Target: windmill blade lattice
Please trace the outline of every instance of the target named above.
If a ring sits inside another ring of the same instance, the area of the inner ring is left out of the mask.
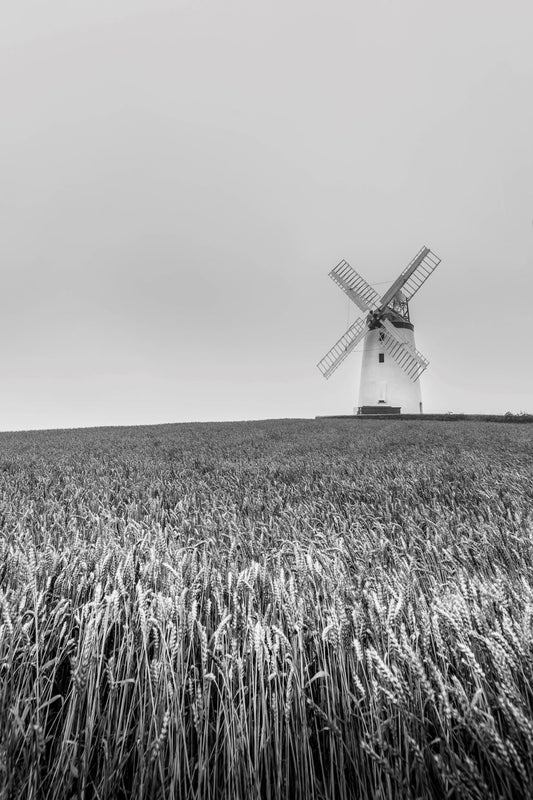
[[[412,298],[435,269],[440,262],[440,258],[428,250],[428,252],[416,269],[407,279],[403,285],[401,290],[408,301]]]
[[[387,305],[400,290],[408,302],[412,298],[431,274],[440,262],[440,258],[433,253],[428,247],[423,247],[404,270],[383,296],[381,302],[383,306]]]
[[[369,311],[379,305],[380,298],[377,293],[351,266],[348,262],[343,260],[328,274],[332,279],[362,311]]]
[[[366,318],[360,318],[352,324],[338,341],[333,346],[317,365],[325,378],[329,378],[342,362],[364,337],[368,331]]]
[[[389,320],[383,320],[382,323],[385,329],[382,341],[385,349],[404,371],[413,382],[417,380],[427,367],[429,362],[418,350],[405,341],[398,335],[398,331]]]

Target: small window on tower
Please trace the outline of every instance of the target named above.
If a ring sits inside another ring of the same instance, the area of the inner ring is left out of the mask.
[[[384,363],[384,353],[379,353],[379,363]]]
[[[385,335],[384,331],[380,331],[379,334],[379,341],[382,342],[384,341]]]

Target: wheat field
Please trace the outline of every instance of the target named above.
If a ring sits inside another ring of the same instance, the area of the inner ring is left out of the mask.
[[[184,425],[0,434],[0,798],[128,799],[321,798],[484,798],[533,797],[533,427],[517,424],[323,420]]]

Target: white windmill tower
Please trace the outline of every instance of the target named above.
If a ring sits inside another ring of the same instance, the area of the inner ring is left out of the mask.
[[[365,314],[354,322],[318,364],[318,368],[327,379],[364,338],[358,410],[357,414],[396,413],[423,413],[419,378],[429,363],[415,347],[414,327],[410,319],[408,303],[440,262],[439,258],[424,246],[382,297],[343,259],[329,274],[334,281]]]

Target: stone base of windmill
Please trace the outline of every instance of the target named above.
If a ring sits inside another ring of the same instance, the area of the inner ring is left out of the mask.
[[[388,405],[381,404],[377,405],[368,405],[360,406],[353,411],[358,415],[377,415],[375,414],[384,415],[400,415],[401,411],[401,407],[390,406]]]

